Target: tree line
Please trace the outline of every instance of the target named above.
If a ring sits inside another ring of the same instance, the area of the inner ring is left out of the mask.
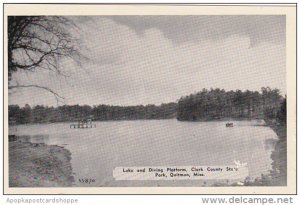
[[[178,101],[177,120],[187,121],[208,120],[226,118],[233,118],[237,119],[246,118],[251,119],[255,118],[260,119],[266,118],[271,119],[275,119],[277,116],[284,98],[280,93],[279,89],[272,89],[268,87],[262,87],[261,92],[248,90],[244,91],[239,90],[233,91],[226,91],[223,89],[204,89],[200,92],[183,97]]]
[[[233,91],[226,91],[223,89],[204,89],[200,92],[183,97],[176,104],[175,102],[158,105],[151,105],[123,106],[101,105],[90,106],[88,105],[65,105],[57,107],[51,107],[40,105],[31,107],[27,105],[20,107],[17,105],[9,105],[9,119],[10,123],[22,124],[27,123],[61,122],[74,121],[89,119],[102,121],[109,120],[127,120],[150,119],[168,119],[177,117],[178,120],[183,121],[213,120],[226,118],[239,119],[275,119],[283,123],[286,119],[286,99],[280,93],[279,89],[266,88],[262,87],[261,92],[248,90],[244,91],[239,90]]]
[[[96,106],[82,105],[65,105],[57,107],[51,107],[39,105],[32,107],[27,104],[23,107],[19,107],[18,105],[9,105],[9,119],[10,123],[22,124],[29,123],[61,122],[76,121],[85,119],[100,120],[98,121],[107,120],[127,120],[150,119],[165,119],[172,118],[176,117],[176,113],[177,103],[169,103],[165,104],[158,105],[153,105],[123,106],[99,105]]]

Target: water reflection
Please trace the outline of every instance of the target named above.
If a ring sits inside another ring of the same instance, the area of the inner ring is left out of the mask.
[[[266,139],[265,142],[265,149],[268,150],[274,150],[275,148],[275,147],[277,140],[273,139]]]
[[[18,137],[18,140],[22,142],[26,142],[37,143],[49,144],[49,135],[43,134],[44,135],[37,134],[39,135],[22,135]]]
[[[62,123],[27,125],[20,125],[15,129],[10,129],[10,134],[26,136],[22,139],[35,143],[43,143],[63,146],[69,150],[72,154],[71,159],[75,180],[76,186],[203,186],[203,181],[194,180],[168,181],[116,181],[113,177],[112,172],[115,167],[126,166],[195,166],[206,165],[213,166],[230,165],[234,163],[234,160],[238,160],[242,163],[247,163],[249,170],[249,177],[255,178],[267,173],[272,169],[271,162],[272,164],[271,154],[274,149],[274,144],[277,140],[277,136],[269,127],[253,125],[263,125],[264,122],[252,121],[233,121],[234,127],[228,128],[225,126],[226,122],[219,121],[209,122],[181,122],[173,120],[151,120],[94,122],[97,124],[96,128],[82,129],[69,129],[69,123]],[[92,185],[83,185],[78,182],[81,177],[96,179],[96,182]],[[213,183],[206,182],[208,187]]]

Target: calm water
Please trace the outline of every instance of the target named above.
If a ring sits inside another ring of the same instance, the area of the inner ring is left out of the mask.
[[[256,121],[240,121],[234,122],[235,127],[229,128],[225,128],[225,122],[180,122],[174,119],[169,120],[151,120],[95,122],[97,128],[81,129],[69,129],[69,123],[39,124],[10,126],[10,134],[23,135],[31,135],[28,139],[32,142],[43,142],[47,144],[63,146],[72,152],[72,164],[75,180],[75,186],[86,186],[83,184],[79,183],[79,178],[91,178],[97,181],[91,186],[202,186],[203,182],[198,180],[168,181],[115,181],[113,177],[112,172],[115,167],[126,166],[183,166],[214,165],[218,166],[223,165],[232,165],[235,159],[248,164],[249,174],[252,178],[258,177],[263,173],[267,173],[271,168],[272,161],[270,155],[274,148],[274,142],[277,138],[276,134],[268,127],[262,126],[253,126],[259,123]]]

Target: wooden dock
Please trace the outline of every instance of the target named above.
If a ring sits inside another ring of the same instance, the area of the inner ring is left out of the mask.
[[[94,124],[70,124],[70,128],[94,128],[97,126]]]
[[[96,124],[92,124],[92,121],[90,120],[84,120],[79,122],[71,124],[70,123],[70,128],[95,128],[96,126]]]

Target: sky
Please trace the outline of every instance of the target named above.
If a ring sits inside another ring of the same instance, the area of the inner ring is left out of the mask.
[[[40,71],[33,73],[15,72],[12,81],[21,84],[35,84],[49,87],[65,98],[62,102],[58,102],[52,94],[43,90],[35,88],[27,88],[10,91],[9,98],[9,104],[17,104],[21,106],[28,104],[32,106],[39,105],[55,106],[64,104],[97,105],[101,104],[120,105],[136,105],[157,104],[175,102],[182,97],[199,91],[205,88],[219,88],[227,90],[247,90],[260,91],[261,87],[279,88],[282,94],[286,94],[286,67],[285,16],[266,16],[259,15],[255,16],[97,16],[71,17],[79,29],[81,52],[88,60],[83,60],[80,66],[69,60],[63,60],[60,64],[62,69],[67,73],[69,77],[63,77],[48,71]]]

